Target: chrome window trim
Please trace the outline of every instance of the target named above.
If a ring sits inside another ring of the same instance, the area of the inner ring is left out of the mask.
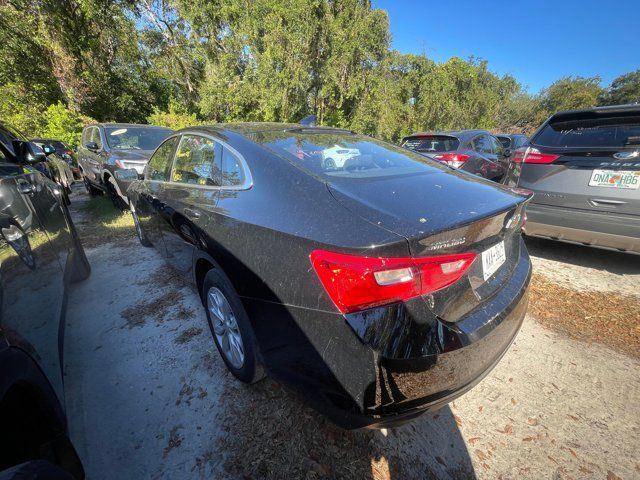
[[[145,181],[166,184],[184,185],[200,189],[227,190],[248,190],[253,187],[253,180],[251,172],[245,159],[237,150],[226,142],[212,135],[195,130],[185,130],[167,138],[165,142],[171,138],[180,136],[178,144],[174,152],[168,181],[148,180],[145,177]],[[231,152],[239,159],[244,175],[244,181],[240,185],[226,186],[221,186],[201,185],[178,182],[172,180],[177,153],[183,140],[185,135],[199,136],[220,144],[222,147],[226,148]]]

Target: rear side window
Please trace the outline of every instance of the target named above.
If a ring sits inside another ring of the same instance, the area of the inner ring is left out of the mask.
[[[496,153],[494,151],[494,146],[491,137],[487,135],[480,135],[473,140],[473,149],[478,152],[488,154]]]
[[[219,182],[215,178],[216,170],[215,172],[216,157],[221,154],[220,149],[220,145],[208,138],[196,135],[185,135],[181,139],[175,159],[171,180],[174,182],[205,186],[218,186]]]
[[[628,147],[637,148],[640,144],[640,116],[635,117],[617,118],[580,119],[568,121],[552,121],[545,125],[532,141],[534,145],[563,148],[611,148],[618,149]]]
[[[245,180],[245,177],[241,162],[228,148],[222,147],[220,174],[219,184],[222,186],[237,186],[243,184]]]
[[[428,136],[410,137],[406,139],[402,146],[411,150],[427,153],[432,152],[444,152],[456,150],[458,149],[460,143],[457,138],[449,136],[433,135]]]
[[[174,153],[179,137],[174,137],[169,139],[159,146],[151,158],[147,167],[147,174],[146,178],[150,180],[163,181],[168,181]]]

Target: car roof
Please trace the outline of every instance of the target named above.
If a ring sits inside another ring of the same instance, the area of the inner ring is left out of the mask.
[[[33,138],[29,141],[36,142],[57,142],[64,143],[64,142],[58,139],[51,138],[47,138],[38,137],[34,138]]]
[[[312,127],[294,123],[260,122],[240,122],[236,123],[224,123],[205,125],[199,125],[182,129],[177,132],[178,133],[189,131],[198,131],[206,133],[222,134],[231,132],[245,136],[257,133],[273,131],[295,131],[313,133],[321,133],[325,132],[351,134],[355,133],[349,130],[332,127],[322,126],[318,126]]]
[[[96,123],[87,125],[86,127],[105,127],[122,128],[137,127],[141,127],[159,129],[171,130],[172,128],[153,125],[146,124],[124,123],[116,123],[102,122],[100,123]]]
[[[591,118],[596,118],[610,114],[622,114],[626,115],[633,114],[640,114],[640,104],[634,104],[614,105],[594,107],[582,109],[566,110],[557,112],[550,117],[548,121],[568,121],[576,119]]]
[[[485,130],[479,129],[471,129],[469,130],[461,130],[439,131],[430,131],[420,132],[414,133],[405,137],[405,139],[407,138],[419,136],[436,136],[438,135],[455,137],[462,140],[466,140],[479,134],[485,134],[492,135],[491,133]]]

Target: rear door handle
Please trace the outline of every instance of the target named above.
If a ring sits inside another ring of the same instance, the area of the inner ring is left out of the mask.
[[[32,183],[27,181],[23,179],[18,179],[17,183],[18,185],[18,189],[22,194],[33,195],[36,191],[36,187]]]
[[[192,219],[196,219],[200,217],[200,213],[192,209],[188,208],[184,208],[183,211],[184,214],[188,217]]]

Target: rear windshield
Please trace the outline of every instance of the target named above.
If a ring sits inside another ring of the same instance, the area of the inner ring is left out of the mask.
[[[395,146],[363,136],[341,133],[315,133],[291,131],[256,132],[251,137],[254,141],[303,168],[326,179],[347,178],[363,178],[384,177],[432,172],[434,168],[443,169],[436,161]]]
[[[575,120],[559,122],[551,122],[545,126],[532,142],[537,145],[552,147],[569,148],[573,147],[578,148],[592,147],[611,148],[640,147],[640,117],[627,117],[625,118],[606,118]]]
[[[410,137],[405,140],[402,146],[406,148],[420,152],[428,153],[430,152],[434,153],[452,151],[457,150],[460,143],[456,137],[437,135],[426,136],[422,136]]]
[[[141,127],[106,127],[105,134],[109,146],[113,149],[140,150],[155,150],[159,144],[173,132],[169,129]]]

